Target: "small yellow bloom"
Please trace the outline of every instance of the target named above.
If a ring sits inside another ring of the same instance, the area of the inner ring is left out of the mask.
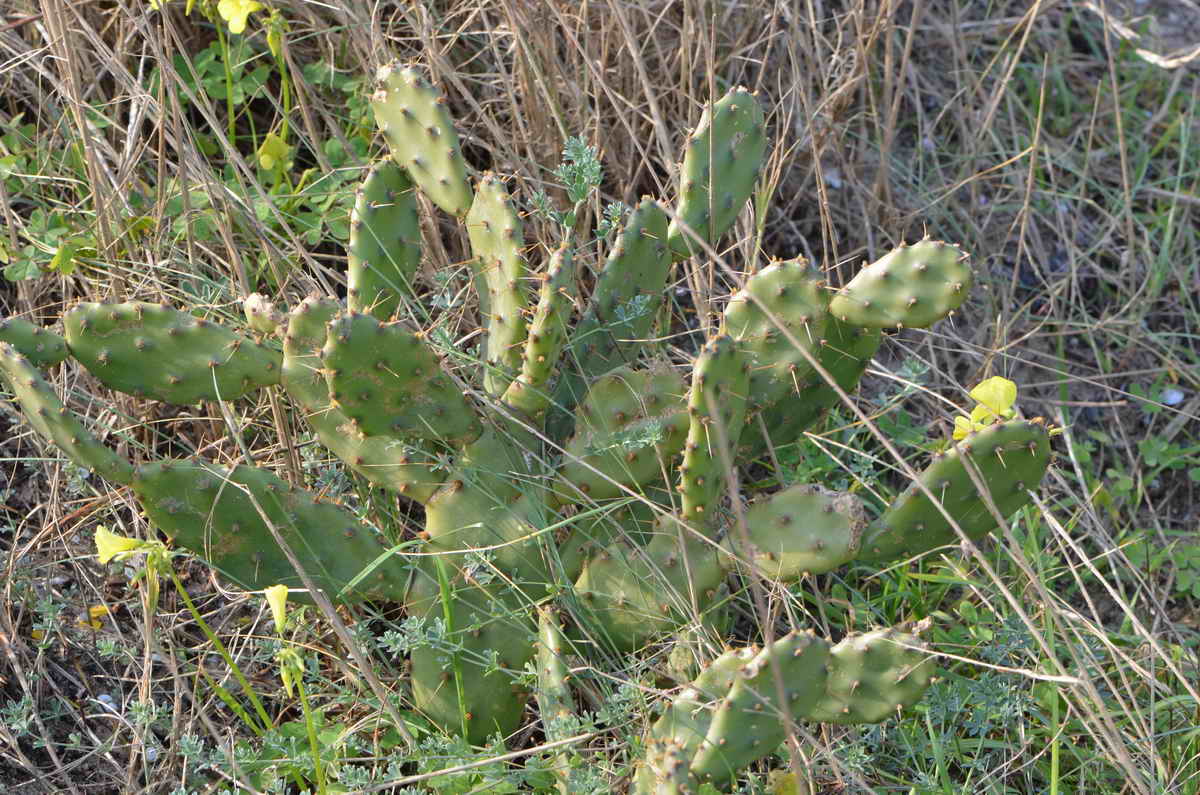
[[[227,21],[230,33],[239,35],[245,31],[249,15],[264,8],[263,4],[254,0],[220,0],[217,10],[220,16]]]
[[[98,526],[95,533],[95,541],[98,553],[98,559],[101,564],[106,564],[113,560],[135,551],[141,547],[143,542],[137,539],[120,536],[113,533],[103,526]]]
[[[974,431],[982,429],[997,421],[1012,418],[1015,414],[1014,406],[1017,395],[1017,387],[1015,383],[1002,377],[997,376],[985,380],[978,385],[968,394],[979,403],[973,409],[969,417],[961,416],[955,417],[953,439],[961,440]]]
[[[284,630],[286,614],[286,605],[288,594],[288,587],[282,584],[278,584],[265,589],[265,595],[273,615],[277,633],[282,634]]]
[[[970,392],[970,396],[983,406],[990,410],[993,415],[998,418],[1011,418],[1014,414],[1013,406],[1017,396],[1017,387],[1015,383],[1002,377],[995,376],[980,383]]]
[[[285,162],[288,156],[290,149],[282,138],[272,132],[267,134],[257,152],[260,166],[266,170],[271,170],[278,164]]]

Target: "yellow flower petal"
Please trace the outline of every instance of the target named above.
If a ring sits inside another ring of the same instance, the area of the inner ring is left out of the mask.
[[[248,16],[256,11],[261,10],[264,6],[256,0],[220,0],[218,7],[218,14],[225,19],[232,34],[240,34],[244,32],[247,24]]]
[[[970,421],[973,427],[977,429],[985,426],[995,419],[997,415],[986,405],[978,404],[972,411],[970,417]]]
[[[954,426],[953,439],[957,441],[966,437],[972,431],[972,424],[971,420],[963,416],[956,416],[954,419]]]
[[[137,539],[120,536],[111,532],[105,526],[98,526],[95,533],[95,542],[97,547],[98,559],[101,564],[106,564],[115,558],[126,553],[134,551],[142,546],[142,542]]]
[[[288,594],[288,587],[282,584],[278,584],[265,589],[265,595],[273,615],[277,633],[282,634],[284,630],[286,614],[286,605]]]
[[[1014,382],[999,376],[995,376],[980,383],[970,392],[970,396],[990,410],[994,416],[1002,418],[1012,416],[1012,409],[1017,396],[1017,386]]]

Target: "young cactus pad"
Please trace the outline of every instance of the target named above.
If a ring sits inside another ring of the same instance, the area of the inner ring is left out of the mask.
[[[457,132],[440,95],[416,69],[395,64],[382,66],[377,74],[378,87],[371,100],[378,125],[388,142],[393,158],[431,201],[444,211],[454,216],[464,217],[472,205],[473,197],[468,176],[468,168],[462,154]]]
[[[400,305],[402,296],[412,294],[415,276],[421,260],[421,233],[414,185],[406,172],[392,160],[383,160],[373,166],[358,191],[351,218],[348,257],[348,306],[353,311],[370,313],[380,320],[388,320]]]
[[[669,231],[669,246],[674,259],[683,259],[701,251],[693,236],[712,244],[731,227],[752,192],[757,181],[766,147],[765,123],[761,105],[753,94],[741,87],[732,90],[706,110],[695,132],[688,138],[684,158],[680,168],[680,198]]]
[[[964,253],[958,247],[939,241],[926,239],[912,245],[901,246],[860,271],[830,302],[830,313],[844,323],[876,328],[901,327],[923,328],[932,324],[960,306],[969,291],[973,278]]]
[[[0,342],[9,344],[35,367],[59,364],[67,358],[68,351],[65,339],[51,331],[32,324],[19,318],[0,318]]]
[[[97,472],[115,482],[126,485],[132,481],[133,467],[102,444],[68,411],[35,367],[9,343],[0,342],[0,374],[13,392],[30,424],[45,438],[53,442],[78,465]]]

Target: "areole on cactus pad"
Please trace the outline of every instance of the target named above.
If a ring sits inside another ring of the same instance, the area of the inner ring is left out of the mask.
[[[259,295],[246,298],[251,333],[148,303],[81,304],[64,315],[65,336],[15,319],[0,321],[0,371],[32,427],[78,464],[132,489],[154,527],[248,590],[302,582],[273,539],[280,533],[315,584],[343,605],[367,599],[403,602],[411,616],[441,619],[453,654],[422,648],[411,655],[412,705],[444,729],[477,742],[519,729],[532,694],[514,678],[536,657],[539,705],[558,716],[571,709],[570,679],[560,657],[567,648],[632,651],[717,608],[730,583],[750,576],[787,584],[859,560],[881,565],[985,534],[1028,501],[1050,462],[1049,429],[1042,423],[981,414],[878,519],[859,497],[814,484],[731,494],[731,471],[798,437],[855,386],[881,342],[880,329],[928,327],[961,305],[973,281],[965,253],[951,245],[927,239],[886,254],[837,291],[802,257],[755,268],[726,304],[713,337],[667,348],[655,342],[674,265],[725,236],[754,190],[766,149],[766,124],[758,98],[740,87],[713,104],[687,142],[674,210],[650,198],[639,203],[592,279],[586,279],[582,253],[557,239],[529,248],[518,208],[499,175],[472,173],[443,100],[417,67],[385,66],[371,103],[392,153],[366,176],[353,212],[347,302],[311,295],[284,314]],[[675,694],[649,730],[634,792],[672,792],[727,782],[740,768],[774,751],[795,721],[873,722],[917,702],[931,678],[932,654],[917,634],[892,627],[830,643],[796,628],[763,646],[729,650]],[[171,404],[233,399],[278,389],[322,444],[371,483],[423,505],[425,527],[406,545],[260,467],[223,468],[200,459],[129,464],[100,441],[63,404],[38,370],[69,359],[112,389]],[[412,322],[437,310],[406,311],[423,299],[417,191],[464,225],[481,328],[476,352],[449,350]]]

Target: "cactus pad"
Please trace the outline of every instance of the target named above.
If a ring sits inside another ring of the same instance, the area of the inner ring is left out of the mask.
[[[302,408],[309,423],[323,445],[371,482],[420,502],[426,502],[444,479],[430,467],[433,457],[418,444],[405,445],[388,436],[366,437],[356,431],[348,417],[330,406],[326,381],[323,375],[319,352],[327,340],[327,325],[341,310],[336,302],[309,297],[302,302],[290,314],[285,338],[281,382],[288,393]]]
[[[792,260],[773,263],[750,277],[743,288],[732,297],[724,312],[723,327],[753,359],[749,388],[752,411],[767,409],[787,396],[797,394],[815,373],[800,347],[816,358],[826,331],[828,299],[821,274],[801,257]]]
[[[847,637],[830,651],[824,690],[817,702],[804,716],[811,720],[836,723],[877,723],[918,701],[928,686],[934,670],[933,662],[919,638],[891,629],[885,629],[861,635]]]
[[[635,363],[662,305],[671,262],[667,241],[668,218],[663,209],[652,199],[644,199],[631,214],[623,228],[598,277],[586,311],[576,328],[573,343],[578,371],[584,378],[596,377],[620,365]]]
[[[830,312],[844,323],[871,328],[909,327],[924,328],[945,317],[965,300],[972,283],[973,276],[965,255],[957,246],[927,239],[915,244],[899,247],[860,271],[830,302]]]
[[[278,383],[281,360],[280,353],[215,323],[160,305],[138,302],[115,304],[84,303],[75,306],[64,317],[66,336],[72,355],[110,389],[182,405],[208,400],[233,400],[268,385]]]
[[[0,374],[10,387],[21,406],[27,420],[43,437],[55,444],[78,465],[95,471],[113,482],[128,485],[134,476],[131,464],[106,447],[89,432],[83,426],[65,407],[37,369],[9,343],[0,342]]]
[[[488,393],[497,396],[503,395],[521,365],[522,345],[527,335],[523,314],[527,302],[522,284],[526,271],[523,249],[523,224],[501,180],[492,173],[480,179],[474,202],[465,221],[474,257],[475,284],[480,303],[480,312],[487,327],[485,358],[488,369],[483,382]]]
[[[681,183],[676,215],[669,228],[669,246],[675,259],[683,259],[700,250],[680,226],[680,220],[696,235],[712,244],[729,229],[752,193],[762,164],[767,142],[762,108],[756,97],[744,88],[734,88],[705,112],[696,130],[688,139],[680,173]]]
[[[838,394],[821,375],[810,368],[807,377],[796,382],[797,387],[762,412],[767,438],[776,444],[784,444],[800,438],[802,434],[820,420],[827,410],[841,404]],[[842,390],[848,393],[853,392],[881,343],[882,337],[880,330],[848,326],[832,316],[827,316],[825,332],[818,351],[818,360]],[[752,457],[761,454],[766,448],[765,440],[757,428],[745,434],[744,455]]]
[[[388,320],[400,304],[401,296],[413,295],[413,283],[421,258],[421,232],[413,183],[402,168],[393,161],[385,160],[374,165],[358,190],[351,217],[348,256],[348,306],[352,311],[370,313],[380,320]]]
[[[989,426],[968,436],[949,451],[938,455],[920,477],[921,482],[938,498],[969,538],[977,541],[996,527],[995,518],[980,495],[963,462],[964,455],[976,466],[1001,515],[1007,517],[1029,501],[1029,489],[1040,482],[1051,459],[1049,432],[1043,422],[1011,421]],[[940,546],[956,543],[959,537],[936,506],[912,483],[867,530],[863,538],[861,558],[881,562],[925,553]]]
[[[391,436],[395,438],[428,439],[460,444],[472,441],[482,433],[482,425],[461,389],[442,369],[438,359],[422,337],[409,331],[398,323],[381,324],[372,315],[347,313],[337,316],[329,323],[327,340],[321,354],[332,405],[341,410],[359,432],[367,436]]]
[[[862,533],[867,523],[866,513],[861,501],[854,495],[831,492],[819,486],[795,485],[753,505],[746,514],[745,521],[749,547],[745,547],[739,528],[732,528],[724,544],[733,550],[738,558],[750,561],[762,577],[782,581],[794,580],[805,574],[817,574],[829,571],[854,559],[859,551]]]
[[[744,422],[748,391],[750,365],[731,337],[718,336],[708,342],[694,363],[692,387],[689,397],[688,409],[690,424],[679,474],[678,488],[682,497],[682,517],[702,525],[713,512],[715,499],[725,488],[725,466],[720,451],[723,444],[731,461],[736,450]]]
[[[544,276],[533,318],[530,322],[519,374],[504,393],[504,402],[534,418],[540,418],[550,402],[548,384],[557,364],[568,334],[575,284],[575,260],[570,250],[564,246],[554,253]]]
[[[576,434],[566,445],[566,453],[559,474],[559,492],[564,500],[576,500],[581,494],[593,500],[622,495],[624,487],[635,487],[661,480],[668,461],[684,447],[688,424],[683,396],[685,392],[684,381],[675,371],[664,368],[641,370],[618,368],[595,382],[577,411]]]
[[[370,99],[378,126],[385,136],[395,162],[404,168],[426,196],[445,212],[458,217],[465,216],[472,204],[472,193],[468,178],[468,168],[462,155],[458,134],[439,94],[416,69],[388,63],[377,72],[378,87]]]
[[[500,584],[486,585],[459,577],[448,580],[445,600],[437,580],[420,571],[409,595],[408,614],[443,623],[445,634],[431,645],[418,646],[411,654],[412,698],[417,709],[437,725],[457,729],[462,726],[469,742],[482,745],[496,732],[506,737],[518,728],[529,692],[515,683],[512,675],[522,671],[535,652],[534,629],[528,607],[517,599],[513,590]],[[458,699],[454,658],[461,676],[463,700]]]
[[[674,517],[660,515],[649,525],[649,542],[642,546],[635,539],[621,538],[590,558],[574,586],[586,615],[593,620],[594,628],[618,650],[633,650],[650,638],[681,624],[681,617],[692,615],[698,606],[711,604],[724,577],[714,545]]]
[[[274,539],[255,502],[289,545],[307,574],[336,603],[351,603],[370,598],[400,601],[408,570],[399,557],[388,553],[388,541],[373,529],[361,524],[350,511],[329,503],[315,502],[314,495],[291,486],[265,470],[241,465],[230,471],[212,464],[183,461],[166,461],[138,466],[131,486],[151,521],[162,531],[246,589],[258,590],[277,583],[304,589],[301,578]]]
[[[59,364],[69,356],[66,340],[57,334],[20,318],[0,318],[0,343],[7,343],[12,346],[34,366],[39,367]]]

